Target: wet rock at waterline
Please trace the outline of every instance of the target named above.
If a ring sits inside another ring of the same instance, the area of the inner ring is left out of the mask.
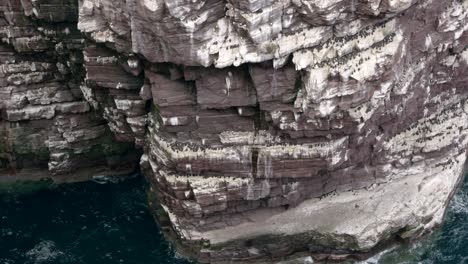
[[[66,181],[86,179],[93,175],[124,174],[139,167],[151,185],[149,202],[167,235],[182,252],[205,262],[271,262],[302,253],[317,258],[342,259],[371,252],[396,238],[407,239],[418,237],[441,223],[449,200],[462,177],[466,159],[468,124],[468,79],[468,2],[463,0],[425,1],[304,0],[300,1],[234,1],[81,0],[77,3],[7,0],[0,8],[0,58],[2,79],[0,83],[0,179],[31,179],[37,170],[54,179]]]

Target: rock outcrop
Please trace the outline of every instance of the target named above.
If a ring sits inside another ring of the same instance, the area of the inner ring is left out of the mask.
[[[289,1],[261,0],[114,0],[81,0],[76,5],[67,1],[7,0],[0,6],[1,68],[0,174],[24,177],[33,169],[42,168],[51,176],[106,174],[133,170],[141,150],[140,168],[150,183],[149,202],[165,232],[183,252],[205,262],[220,263],[275,262],[301,255],[337,259],[365,254],[398,237],[404,239],[418,237],[441,223],[448,202],[464,172],[468,139],[468,0],[293,0]]]
[[[132,144],[116,143],[112,134],[105,120],[85,98],[81,90],[86,72],[83,66],[83,50],[86,46],[84,38],[77,28],[78,4],[71,1],[8,1],[0,2],[0,91],[0,180],[11,180],[22,179],[35,180],[45,177],[51,177],[58,181],[75,181],[101,175],[126,174],[135,170],[140,154]]]

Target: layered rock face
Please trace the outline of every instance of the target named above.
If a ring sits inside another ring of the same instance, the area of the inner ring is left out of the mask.
[[[101,175],[126,174],[135,170],[140,155],[132,144],[116,143],[112,134],[101,114],[92,108],[89,102],[85,100],[81,90],[86,72],[83,66],[83,50],[85,46],[85,40],[77,29],[78,4],[68,1],[17,1],[13,0],[0,2],[0,102],[0,181],[21,179],[35,180],[50,176],[58,181],[75,181]]]
[[[80,0],[77,6],[64,1],[8,1],[3,8],[2,32],[2,123],[3,143],[0,147],[3,168],[16,171],[47,164],[51,175],[68,173],[97,167],[118,169],[134,162],[137,151],[127,146],[144,150],[139,165],[152,186],[149,191],[150,203],[166,233],[183,251],[204,262],[272,262],[300,255],[311,255],[315,258],[343,258],[369,252],[396,237],[405,239],[419,236],[441,223],[447,203],[463,174],[466,157],[468,125],[468,1],[398,0],[299,0],[285,1],[263,0],[117,0]],[[97,146],[100,159],[89,159],[90,146]],[[16,142],[33,142],[26,152]]]

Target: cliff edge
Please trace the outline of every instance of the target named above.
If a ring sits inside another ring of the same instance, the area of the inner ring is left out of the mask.
[[[150,183],[149,204],[166,234],[182,252],[204,262],[217,263],[276,262],[300,256],[336,260],[365,255],[396,239],[417,238],[441,224],[448,201],[464,174],[468,138],[468,0],[462,0],[161,0],[53,0],[4,0],[0,6],[0,179],[21,180],[50,177],[58,181],[84,180],[97,175],[125,174],[140,168]]]

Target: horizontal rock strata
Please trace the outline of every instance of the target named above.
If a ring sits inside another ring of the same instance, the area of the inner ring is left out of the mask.
[[[34,180],[51,177],[58,181],[71,181],[87,179],[93,176],[104,175],[123,174],[135,171],[139,155],[132,144],[117,144],[104,118],[85,98],[80,88],[86,72],[83,66],[83,50],[86,45],[83,37],[76,27],[78,5],[73,3],[44,1],[3,1],[0,6],[0,85],[0,180],[29,179]]]
[[[1,29],[1,118],[0,164],[5,171],[19,171],[41,166],[54,176],[100,167],[123,171],[135,164],[141,148],[140,167],[150,183],[149,202],[165,232],[183,252],[204,262],[217,263],[275,262],[297,255],[337,259],[368,253],[397,237],[404,239],[418,237],[441,223],[446,206],[464,171],[467,145],[468,100],[468,0],[337,0],[331,1],[311,0],[278,1],[270,0],[181,0],[80,0],[78,5],[60,2],[8,0],[2,8]]]

